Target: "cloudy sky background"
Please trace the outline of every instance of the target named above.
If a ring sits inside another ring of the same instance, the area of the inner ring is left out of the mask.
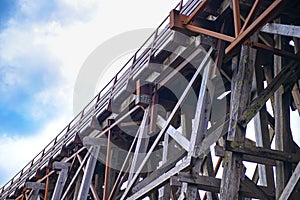
[[[62,130],[73,117],[73,93],[75,81],[81,66],[90,53],[99,45],[110,38],[123,32],[141,28],[155,28],[168,14],[171,9],[177,4],[179,0],[135,0],[123,1],[111,0],[107,1],[101,0],[38,0],[0,0],[0,7],[0,142],[0,187],[4,184],[23,167],[47,144]]]
[[[127,31],[143,28],[156,28],[180,0],[131,0],[125,1],[109,0],[38,0],[0,0],[0,7],[0,187],[7,182],[62,130],[73,117],[73,94],[76,78],[82,65],[89,55],[100,45],[112,37]],[[300,130],[299,115],[293,111],[292,130]],[[112,76],[115,72],[115,68],[109,72]],[[299,137],[295,140],[300,141]]]

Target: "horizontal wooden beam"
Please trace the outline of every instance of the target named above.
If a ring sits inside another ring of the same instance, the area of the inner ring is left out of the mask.
[[[275,160],[271,159],[264,158],[251,155],[244,154],[243,156],[243,160],[245,161],[261,164],[272,166],[275,166],[276,164]],[[225,157],[225,154],[226,152],[224,148],[220,146],[215,146],[214,151],[215,149],[215,155],[221,157]]]
[[[288,162],[293,163],[298,163],[300,160],[300,155],[298,154],[291,153],[287,153],[280,151],[271,149],[267,149],[262,147],[258,147],[250,146],[242,144],[237,144],[236,142],[226,141],[225,146],[225,150],[237,153],[243,154],[250,155],[267,159],[271,159],[275,160]]]
[[[25,186],[27,189],[38,190],[44,190],[46,186],[45,183],[31,182],[27,182],[26,181]]]
[[[269,23],[262,27],[263,28],[259,31],[272,34],[276,34],[285,36],[294,37],[300,38],[300,26],[290,25],[281,24],[273,23]]]
[[[197,185],[198,189],[201,190],[208,191],[216,193],[220,193],[220,189],[221,179],[216,178],[207,176],[193,176],[183,175],[182,173],[178,174],[180,175],[174,176],[170,179],[170,185],[173,186],[182,186],[182,182],[187,183],[194,185]]]
[[[68,169],[71,164],[66,162],[60,162],[56,161],[52,164],[54,170],[55,169]]]
[[[173,186],[181,186],[181,183],[186,183],[194,185],[200,190],[208,191],[216,193],[219,193],[220,191],[221,179],[216,178],[207,176],[193,175],[188,174],[184,173],[179,173],[179,175],[171,177],[170,181],[170,185]],[[259,198],[262,196],[261,195],[254,192],[249,189],[249,188],[242,184],[240,190],[240,191],[244,197],[255,198]],[[274,192],[269,189],[265,187],[259,186],[257,186],[258,189],[264,192],[268,198],[274,198]]]

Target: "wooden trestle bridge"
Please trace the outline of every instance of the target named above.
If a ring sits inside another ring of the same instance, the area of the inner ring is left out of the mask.
[[[207,199],[211,200],[220,199],[226,200],[237,199],[299,199],[300,151],[297,141],[292,140],[300,133],[291,129],[291,111],[300,113],[300,50],[300,0],[189,0],[180,2],[177,6],[114,78],[43,150],[6,184],[0,190],[0,199],[50,199],[54,200],[63,199],[81,200],[90,199]],[[249,122],[254,124],[254,128],[249,128]]]

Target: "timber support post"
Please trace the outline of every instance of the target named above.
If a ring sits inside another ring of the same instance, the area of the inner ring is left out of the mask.
[[[26,188],[31,189],[30,200],[38,200],[39,196],[39,194],[40,190],[44,190],[45,189],[45,185],[44,183],[28,182],[26,184]]]
[[[232,59],[232,66],[234,73],[232,81],[231,105],[229,126],[227,140],[231,141],[239,145],[243,144],[245,139],[245,128],[240,126],[238,123],[238,120],[244,110],[248,106],[250,99],[252,80],[253,66],[249,66],[249,47],[245,46],[242,46],[239,61],[237,56]],[[239,199],[239,194],[240,182],[244,172],[244,169],[242,161],[242,155],[231,152],[226,152],[225,156],[224,171],[221,183],[220,199]]]
[[[4,186],[0,188],[0,200],[14,199],[21,200],[32,198],[80,200],[134,200],[138,199],[181,200],[247,200],[256,199],[277,200],[298,199],[300,195],[300,139],[299,135],[300,91],[300,1],[290,0],[181,0],[168,16],[123,66],[115,66],[121,69],[111,80],[50,143]],[[99,60],[99,68],[103,67]]]
[[[66,182],[68,174],[68,169],[70,165],[69,163],[58,162],[54,162],[53,165],[53,169],[60,170],[60,171],[55,187],[54,192],[52,198],[52,200],[60,199]]]

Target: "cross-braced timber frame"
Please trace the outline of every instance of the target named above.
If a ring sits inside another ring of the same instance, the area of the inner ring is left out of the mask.
[[[300,160],[299,141],[294,140],[299,134],[291,126],[291,112],[300,112],[300,2],[292,0],[191,0],[180,2],[177,6],[105,88],[68,124],[66,128],[13,178],[0,189],[0,199],[54,199],[92,199],[96,200],[129,199],[207,199],[211,200],[248,199],[297,199],[299,195]],[[254,169],[252,173],[248,173],[247,165]],[[249,128],[249,123],[253,123],[255,128]]]

